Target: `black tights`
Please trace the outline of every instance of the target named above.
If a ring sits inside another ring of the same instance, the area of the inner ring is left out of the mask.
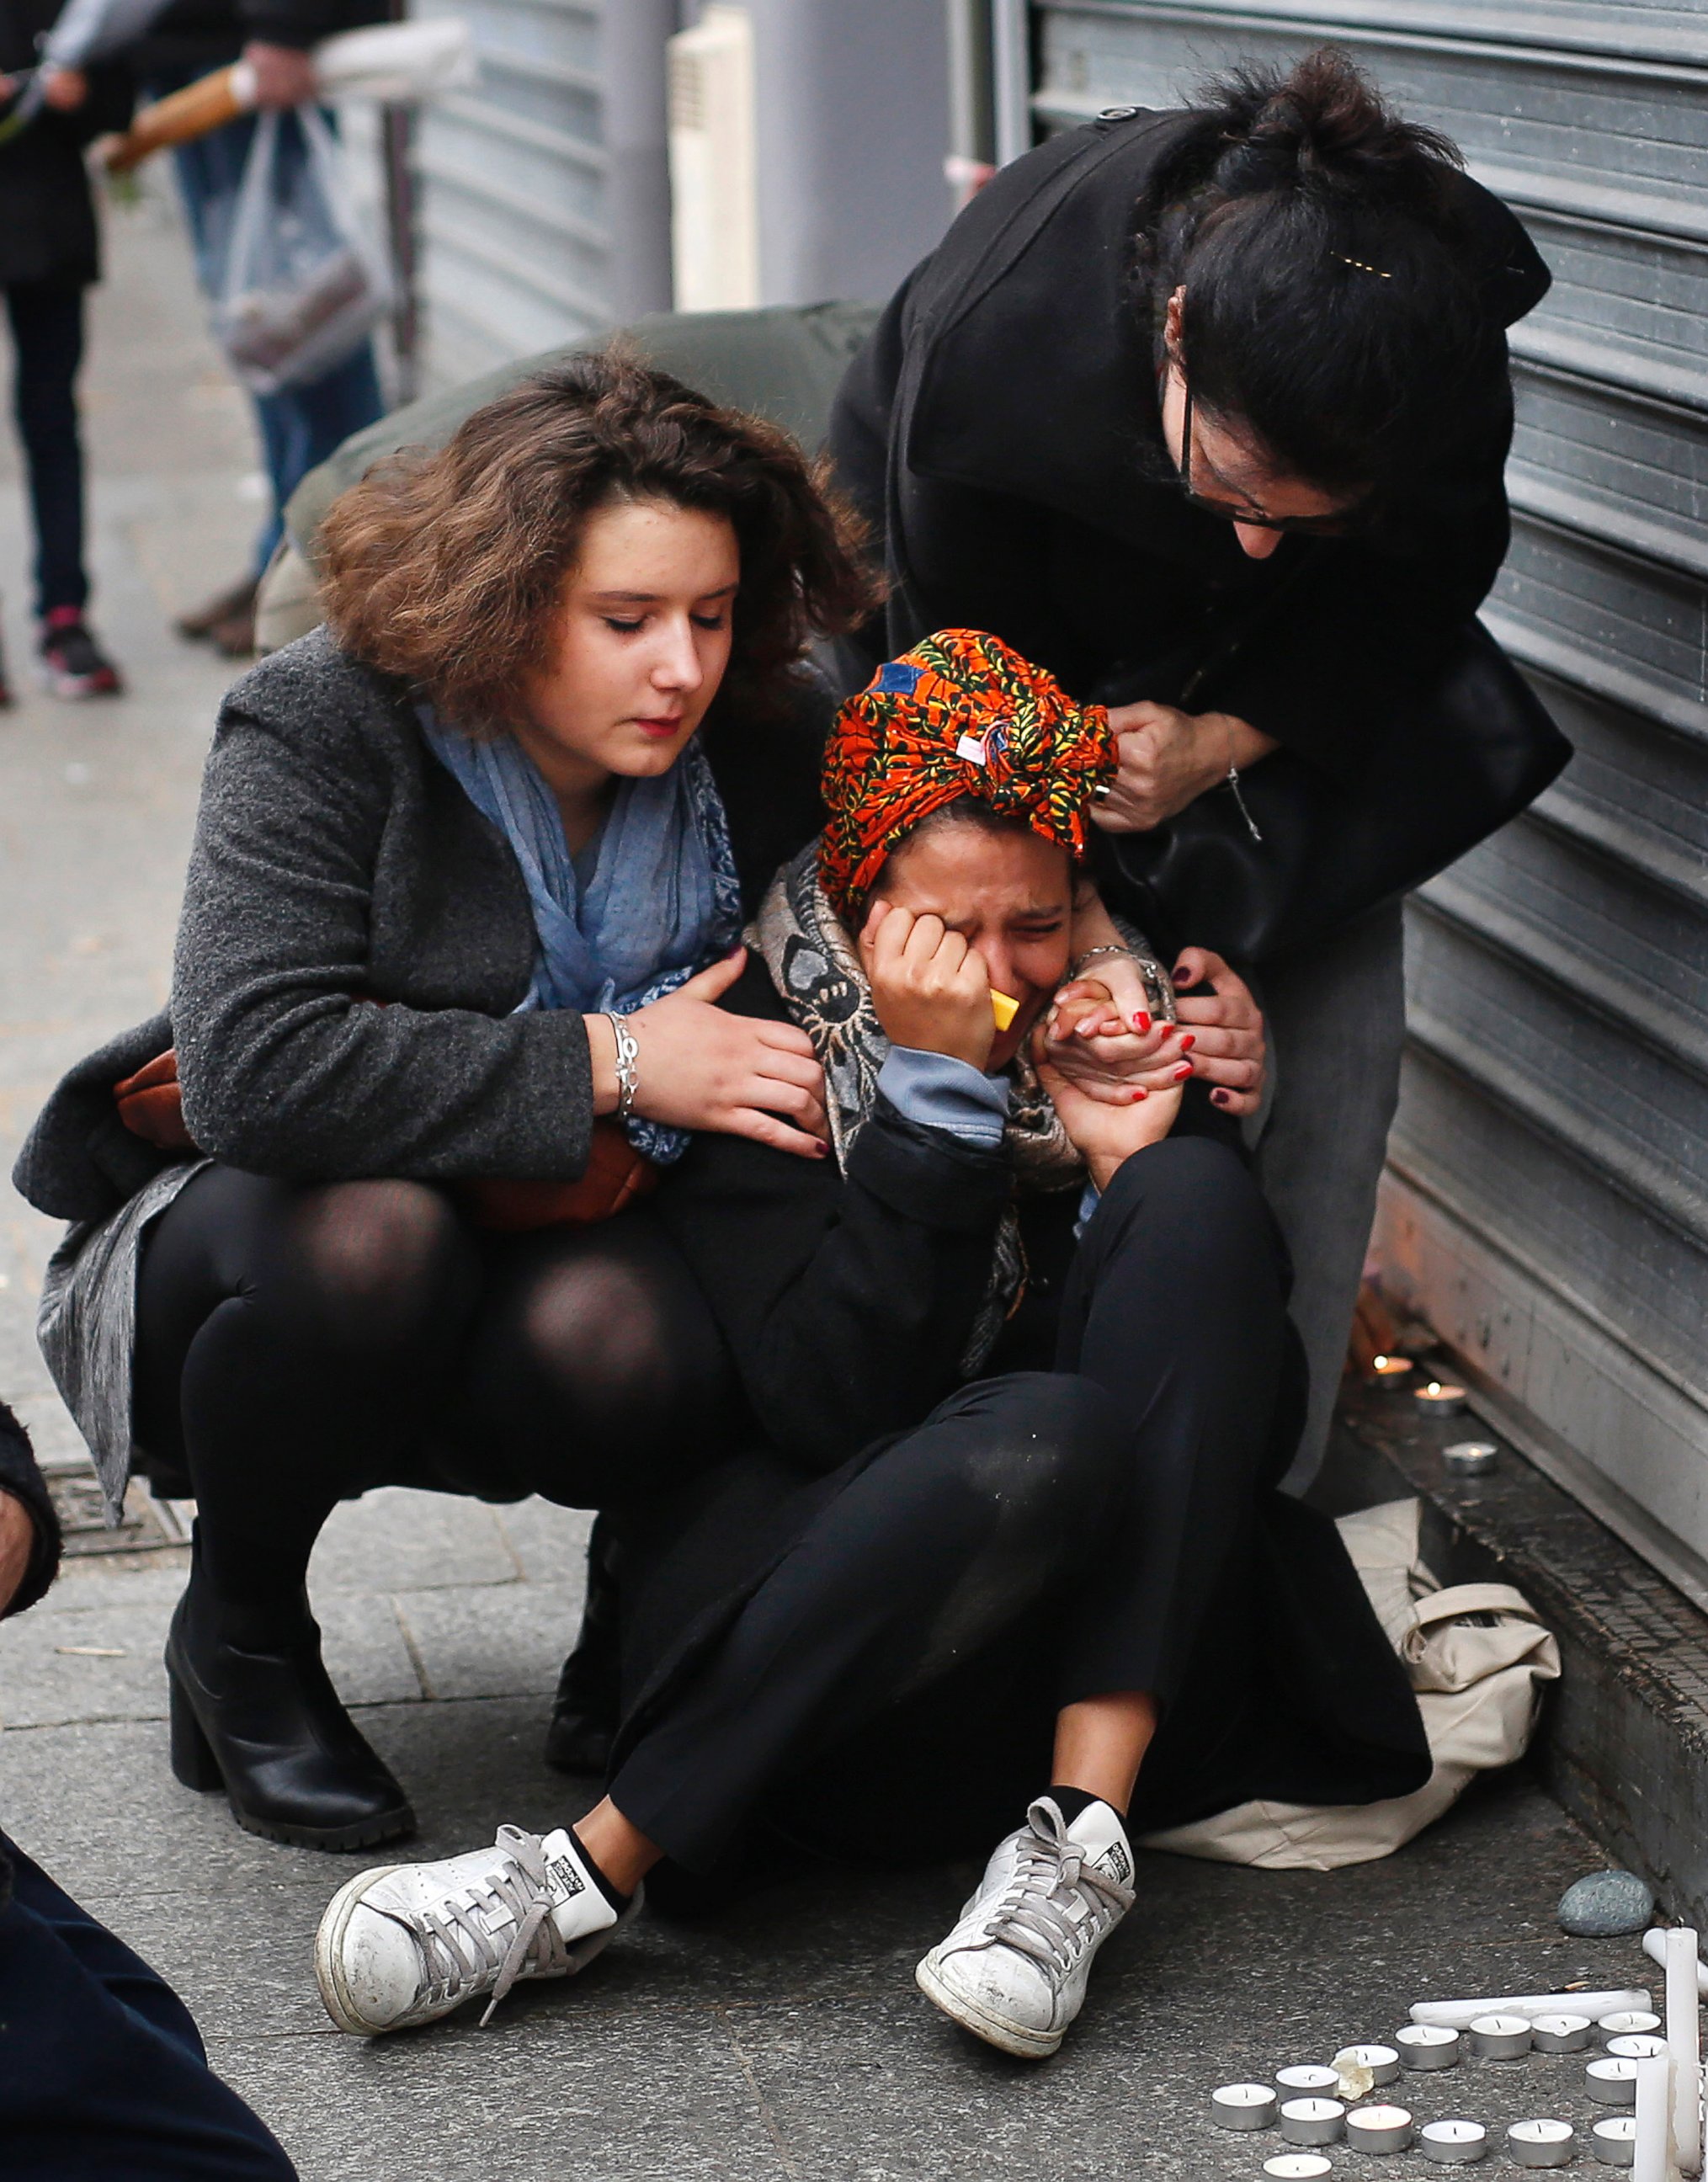
[[[136,1434],[152,1459],[186,1471],[198,1504],[197,1589],[227,1640],[265,1648],[300,1622],[308,1559],[336,1502],[384,1482],[442,1484],[502,1499],[538,1493],[568,1506],[619,1506],[665,1491],[714,1455],[727,1398],[722,1346],[696,1287],[644,1206],[599,1226],[496,1236],[471,1230],[443,1192],[419,1182],[374,1180],[308,1187],[212,1166],[192,1179],[151,1231],[138,1286]]]

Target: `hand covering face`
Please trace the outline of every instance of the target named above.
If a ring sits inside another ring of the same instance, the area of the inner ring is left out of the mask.
[[[1053,679],[994,636],[968,629],[940,631],[879,669],[870,686],[841,706],[827,745],[823,789],[831,817],[821,840],[819,869],[826,895],[851,929],[867,892],[893,847],[935,811],[970,795],[1000,812],[1022,817],[1040,835],[1083,857],[1086,845],[1085,809],[1094,787],[1116,772],[1118,754],[1105,708],[1074,705]]]

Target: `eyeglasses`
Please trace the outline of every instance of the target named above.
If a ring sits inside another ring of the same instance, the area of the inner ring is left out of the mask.
[[[1183,378],[1184,397],[1181,456],[1177,480],[1187,501],[1212,516],[1246,527],[1308,536],[1339,537],[1356,527],[1358,511],[1356,507],[1328,516],[1273,517],[1258,509],[1221,500],[1197,492],[1190,484],[1194,404],[1190,384]]]

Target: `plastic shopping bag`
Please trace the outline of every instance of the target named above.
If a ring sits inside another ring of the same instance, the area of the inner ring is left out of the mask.
[[[222,287],[214,313],[215,335],[236,374],[252,391],[264,395],[319,379],[352,353],[391,305],[391,283],[385,252],[354,216],[341,149],[324,116],[311,105],[285,114],[269,111],[258,116],[233,217]]]

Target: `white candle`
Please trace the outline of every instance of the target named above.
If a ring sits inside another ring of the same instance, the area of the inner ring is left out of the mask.
[[[1633,2182],[1667,2182],[1671,2134],[1672,2063],[1669,2056],[1645,2057],[1636,2063],[1636,2106]]]
[[[1435,2070],[1456,2066],[1461,2057],[1461,2042],[1460,2032],[1440,2025],[1410,2024],[1395,2031],[1394,2041],[1404,2066],[1411,2070]]]
[[[1317,2064],[1296,2064],[1280,2068],[1276,2073],[1275,2082],[1284,2090],[1297,2095],[1317,2094],[1333,2094],[1338,2083],[1338,2073],[1334,2068]]]
[[[1634,2103],[1636,2072],[1641,2063],[1626,2057],[1606,2056],[1591,2061],[1586,2066],[1586,2086],[1589,2097],[1604,2105],[1630,2107]]]
[[[1625,2168],[1633,2166],[1636,2127],[1635,2116],[1621,2114],[1605,2118],[1592,2124],[1591,2150],[1596,2159],[1605,2164]]]
[[[1644,1934],[1642,1943],[1644,1952],[1660,1966],[1666,1967],[1666,1928],[1651,1928]],[[1697,1974],[1699,1991],[1703,1996],[1708,1996],[1708,1963],[1703,1963],[1699,1955]]]
[[[1414,2004],[1409,2013],[1413,2022],[1465,2030],[1474,2018],[1490,2013],[1523,2014],[1533,2020],[1539,2015],[1567,2013],[1585,2014],[1594,2021],[1622,2011],[1648,2010],[1651,1998],[1648,1990],[1632,1990],[1425,2002]],[[1658,2027],[1657,2024],[1621,2024],[1620,2029],[1639,2030]]]
[[[1483,2159],[1488,2151],[1487,2129],[1476,2122],[1462,2119],[1450,2119],[1426,2124],[1419,2133],[1419,2145],[1426,2157],[1439,2163],[1467,2163]]]
[[[1673,2154],[1682,2174],[1688,2178],[1700,2174],[1703,2164],[1700,2111],[1700,2046],[1697,1972],[1698,1935],[1693,1928],[1670,1929],[1666,1935],[1666,2035],[1673,2067],[1672,2122]]]
[[[1339,2140],[1344,2134],[1345,2107],[1340,2101],[1318,2096],[1286,2101],[1279,2107],[1281,2134],[1290,2144],[1315,2146]]]
[[[1332,2173],[1332,2163],[1328,2158],[1312,2153],[1290,2153],[1275,2156],[1264,2162],[1262,2171],[1266,2176],[1277,2178],[1277,2182],[1317,2182]]]
[[[1344,2047],[1333,2057],[1337,2071],[1343,2064],[1368,2069],[1373,2085],[1384,2085],[1396,2080],[1400,2073],[1400,2060],[1399,2052],[1392,2046],[1378,2044],[1364,2044]]]
[[[1526,2015],[1500,2013],[1475,2018],[1468,2026],[1468,2040],[1472,2053],[1488,2058],[1507,2059],[1520,2057],[1530,2050],[1533,2034],[1531,2019]]]
[[[1563,2013],[1535,2018],[1533,2028],[1533,2040],[1536,2050],[1545,2052],[1567,2052],[1583,2050],[1589,2042],[1593,2027],[1589,2017],[1574,2013]]]
[[[1518,2165],[1531,2168],[1563,2167],[1571,2162],[1575,2134],[1570,2124],[1560,2120],[1542,2118],[1522,2121],[1510,2127],[1506,2136],[1509,2152]]]
[[[1597,2027],[1604,2043],[1613,2036],[1630,2035],[1648,2035],[1661,2031],[1661,2017],[1645,2008],[1621,2010],[1602,2015],[1598,2021]]]
[[[1467,1391],[1462,1386],[1433,1380],[1415,1390],[1413,1398],[1422,1412],[1439,1415],[1454,1415],[1462,1413],[1467,1405]]]
[[[1261,2130],[1273,2126],[1278,2118],[1278,2102],[1275,2093],[1267,2085],[1240,2084],[1220,2087],[1212,2093],[1212,2115],[1220,2126],[1236,2130]]]
[[[1409,2110],[1395,2105],[1375,2104],[1355,2108],[1346,2114],[1345,2123],[1347,2143],[1353,2148],[1367,2153],[1389,2153],[1404,2151],[1411,2142],[1412,2117]]]

